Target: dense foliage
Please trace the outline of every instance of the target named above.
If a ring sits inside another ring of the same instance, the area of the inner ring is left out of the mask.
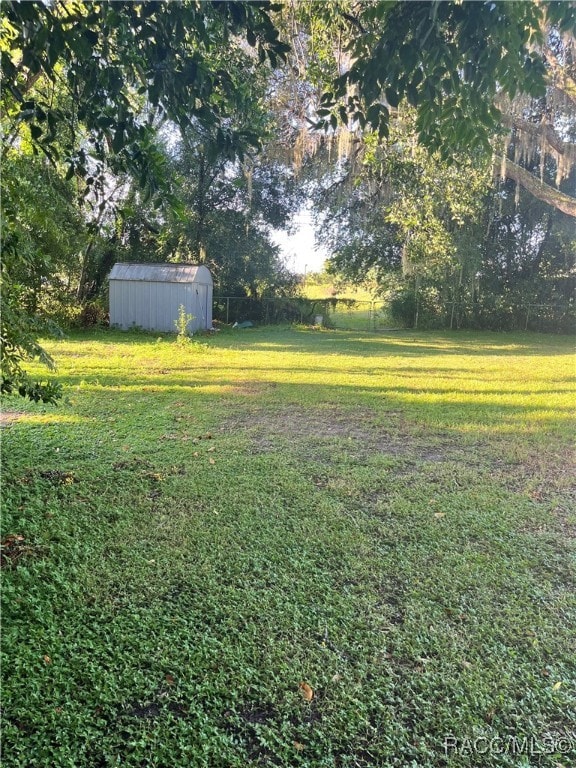
[[[574,302],[576,241],[572,218],[528,194],[518,195],[513,183],[494,184],[490,164],[473,154],[455,167],[448,167],[439,157],[431,156],[417,147],[410,132],[411,116],[407,113],[397,118],[391,134],[394,139],[391,149],[364,142],[361,161],[342,158],[337,183],[317,186],[315,202],[323,239],[333,254],[328,267],[331,272],[353,282],[377,281],[378,291],[389,303],[394,320],[406,326],[459,328],[522,329],[569,332],[574,328],[575,312]],[[546,173],[554,173],[554,166],[549,166]]]
[[[336,83],[319,110],[335,133],[328,147],[319,147],[310,163],[312,194],[322,242],[332,254],[330,272],[356,282],[375,279],[396,320],[408,326],[514,328],[532,327],[539,330],[572,330],[575,323],[574,289],[576,241],[572,219],[576,213],[574,160],[576,156],[576,49],[574,43],[574,8],[530,4],[372,3],[363,7],[350,4],[347,19],[354,29],[344,48],[323,40],[324,66]],[[494,50],[479,31],[499,26],[502,47]],[[311,68],[315,73],[318,42],[312,33],[306,39]],[[520,30],[511,20],[521,17],[526,22]]]
[[[4,3],[2,20],[3,118],[3,238],[9,255],[2,273],[4,309],[2,375],[6,392],[25,382],[20,360],[43,353],[35,340],[46,325],[41,318],[54,310],[59,318],[101,318],[103,313],[70,310],[70,298],[83,303],[98,297],[112,262],[127,255],[140,260],[166,258],[205,260],[206,249],[201,237],[210,213],[208,189],[219,176],[231,189],[230,168],[239,176],[238,163],[258,149],[267,130],[264,109],[259,107],[266,81],[256,75],[266,60],[276,65],[288,51],[271,19],[272,4],[265,2],[110,3]],[[173,134],[201,159],[194,193],[178,184],[188,169],[170,138]],[[192,217],[197,234],[180,249],[168,247],[176,222],[180,230]],[[258,246],[269,280],[278,258],[263,232]],[[261,278],[258,267],[237,278],[241,284]],[[244,244],[236,265],[255,249]]]

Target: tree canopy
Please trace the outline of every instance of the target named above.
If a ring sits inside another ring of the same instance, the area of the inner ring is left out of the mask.
[[[242,142],[257,147],[260,136],[247,129],[237,132],[226,121],[242,93],[229,68],[213,53],[228,49],[231,37],[241,34],[262,62],[267,59],[274,63],[285,57],[289,45],[280,41],[270,15],[274,7],[268,1],[207,3],[191,0],[181,3],[151,2],[10,2],[3,4],[3,38],[1,62],[4,76],[4,93],[12,102],[10,111],[16,123],[27,123],[34,146],[55,160],[61,154],[56,145],[57,127],[63,120],[80,130],[90,149],[78,144],[75,130],[64,148],[72,172],[89,176],[88,155],[99,158],[106,149],[111,150],[119,168],[139,172],[143,186],[157,170],[145,149],[149,143],[153,117],[167,118],[183,129],[199,125],[215,130],[220,151],[234,152]],[[53,92],[58,86],[65,89],[69,97],[69,111],[53,105]],[[29,93],[40,77],[46,79],[45,88]]]

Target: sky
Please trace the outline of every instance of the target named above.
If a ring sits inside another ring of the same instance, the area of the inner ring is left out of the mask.
[[[315,248],[315,233],[310,211],[305,209],[294,217],[296,228],[294,233],[290,235],[283,231],[275,230],[273,234],[273,242],[280,246],[285,263],[290,271],[300,274],[305,274],[309,272],[318,272],[322,270],[324,262],[330,255],[326,250]]]

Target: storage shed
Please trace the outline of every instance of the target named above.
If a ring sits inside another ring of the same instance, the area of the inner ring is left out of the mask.
[[[180,305],[184,307],[185,312],[194,316],[188,327],[190,331],[212,328],[212,306],[213,284],[211,273],[206,266],[189,264],[152,264],[116,263],[109,274],[109,292],[110,326],[126,330],[136,326],[151,331],[176,332],[175,322],[178,318]]]

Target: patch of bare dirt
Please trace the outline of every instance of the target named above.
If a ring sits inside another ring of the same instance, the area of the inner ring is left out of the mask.
[[[13,410],[6,411],[2,410],[4,411],[0,411],[0,429],[9,426],[21,418],[26,415],[25,412],[17,411],[11,411]]]
[[[326,471],[311,476],[317,487],[341,490],[332,468],[340,461],[365,462],[375,456],[384,456],[399,460],[394,469],[395,478],[425,470],[432,489],[436,483],[445,483],[453,473],[452,485],[461,487],[457,466],[489,475],[509,492],[530,498],[534,503],[545,505],[550,509],[549,521],[543,525],[540,516],[534,532],[553,533],[570,540],[576,537],[574,512],[576,508],[575,463],[574,451],[558,446],[548,451],[524,451],[519,455],[510,455],[511,445],[499,445],[480,439],[474,443],[461,441],[457,434],[429,429],[422,431],[414,424],[409,423],[399,411],[379,412],[366,408],[350,409],[330,402],[314,407],[248,404],[243,412],[237,411],[221,425],[221,431],[245,435],[251,442],[250,452],[255,455],[283,451],[296,455],[303,460],[326,464]],[[371,487],[366,496],[374,505],[385,492]]]
[[[321,456],[336,449],[363,460],[374,454],[383,454],[394,457],[404,457],[417,453],[420,461],[442,461],[463,451],[445,436],[431,434],[425,438],[413,434],[400,413],[395,411],[388,412],[384,417],[368,409],[348,410],[333,404],[327,404],[313,409],[305,409],[300,406],[251,408],[226,420],[222,426],[223,431],[243,432],[252,440],[252,453],[257,454],[293,448],[303,457]]]
[[[276,382],[267,382],[245,381],[228,388],[230,392],[238,395],[256,397],[254,396],[259,396],[278,386]]]

